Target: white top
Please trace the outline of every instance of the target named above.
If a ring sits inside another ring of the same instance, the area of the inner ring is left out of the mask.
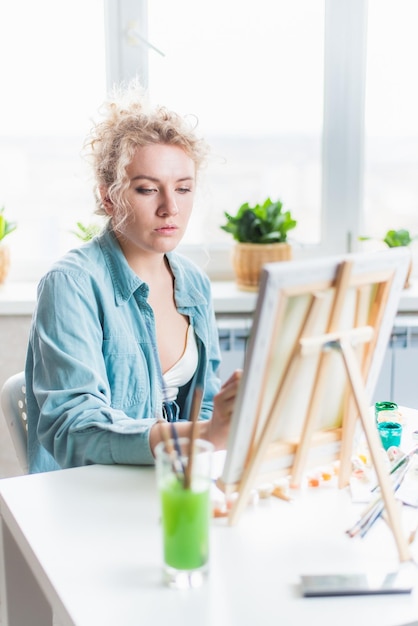
[[[179,593],[162,585],[162,536],[154,468],[94,465],[80,468],[0,480],[0,510],[3,520],[30,566],[26,573],[33,571],[45,596],[54,608],[61,626],[136,626],[140,624],[183,626],[267,626],[311,624],[325,626],[379,625],[392,626],[416,621],[418,614],[417,588],[411,594],[325,598],[302,598],[299,586],[300,574],[361,572],[373,566],[386,571],[398,568],[398,555],[393,538],[386,524],[381,518],[364,539],[350,539],[344,532],[358,517],[365,505],[353,505],[348,491],[325,487],[300,491],[291,503],[271,498],[248,507],[235,527],[228,526],[224,519],[213,520],[211,530],[210,577],[202,588]],[[16,593],[16,601],[27,608],[29,619],[30,626],[47,626],[45,619],[36,621],[37,607],[19,585],[8,591]],[[9,560],[5,574],[15,575],[23,583],[21,572],[12,570]],[[418,539],[412,546],[414,557],[418,557]],[[408,507],[408,512],[416,516],[416,511]]]
[[[174,401],[177,397],[179,388],[188,383],[191,379],[196,370],[198,362],[198,352],[195,334],[191,325],[189,324],[186,339],[186,346],[183,354],[177,363],[163,374],[164,388],[164,400],[168,402]]]

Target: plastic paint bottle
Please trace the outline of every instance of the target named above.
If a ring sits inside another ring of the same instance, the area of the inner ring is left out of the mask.
[[[398,406],[395,402],[387,401],[380,402],[375,402],[375,416],[376,424],[383,422],[388,422],[401,423],[401,415]]]

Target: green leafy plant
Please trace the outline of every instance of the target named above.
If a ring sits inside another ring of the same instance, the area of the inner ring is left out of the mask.
[[[10,222],[5,218],[4,213],[4,208],[3,206],[0,210],[0,241],[1,241],[9,234],[14,231],[17,227],[17,226],[16,222]]]
[[[90,241],[91,239],[101,231],[101,226],[98,224],[90,224],[86,225],[81,222],[76,222],[77,230],[70,231],[81,240],[84,242]]]
[[[413,240],[417,238],[416,236],[412,237],[411,236],[408,230],[401,229],[396,231],[394,230],[390,230],[387,232],[383,241],[389,246],[387,247],[392,247],[407,246],[411,244]]]
[[[257,204],[252,207],[247,203],[240,206],[235,216],[233,216],[226,212],[224,214],[228,222],[220,227],[221,229],[232,235],[235,240],[242,243],[256,243],[260,244],[279,243],[283,243],[287,241],[287,235],[290,230],[296,227],[297,221],[292,218],[290,211],[283,211],[283,206],[280,200],[274,202],[268,197],[263,204]]]
[[[404,246],[409,246],[414,240],[418,238],[418,235],[411,236],[409,231],[404,229],[397,230],[388,230],[386,234],[383,239],[379,239],[379,241],[383,241],[389,248]],[[377,238],[369,237],[359,237],[359,240],[362,241],[371,240]]]

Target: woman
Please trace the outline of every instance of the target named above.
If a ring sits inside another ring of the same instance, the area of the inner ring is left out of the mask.
[[[183,236],[192,210],[197,174],[207,154],[206,145],[184,119],[163,108],[148,109],[142,96],[134,86],[107,102],[104,119],[94,127],[88,145],[96,180],[98,213],[107,216],[107,224],[102,234],[80,248],[71,251],[55,264],[39,283],[37,304],[30,335],[26,365],[29,457],[30,471],[35,472],[94,463],[152,464],[155,446],[174,427],[179,436],[187,436],[190,431],[191,404],[200,389],[202,397],[197,436],[212,441],[217,449],[225,447],[231,413],[241,374],[236,371],[221,389],[217,375],[220,353],[208,277],[190,261],[174,251]]]

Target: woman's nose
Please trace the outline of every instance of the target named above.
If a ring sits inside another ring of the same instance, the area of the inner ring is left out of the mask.
[[[166,193],[163,197],[160,205],[158,209],[158,213],[164,215],[177,215],[178,211],[177,203],[174,194]]]

